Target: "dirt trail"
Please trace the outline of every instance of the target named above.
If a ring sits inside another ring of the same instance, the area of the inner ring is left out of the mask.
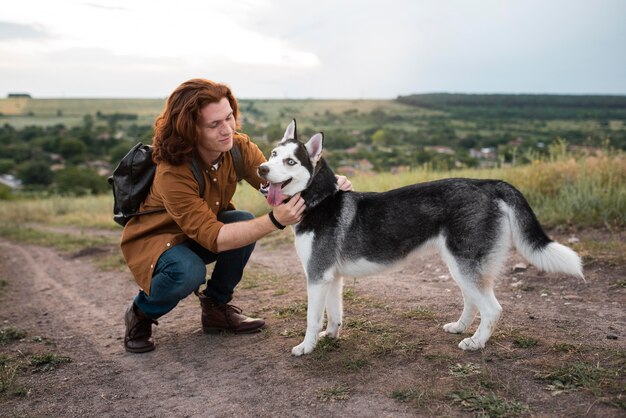
[[[0,347],[11,358],[27,357],[31,353],[53,352],[73,360],[47,373],[23,372],[18,383],[30,391],[24,395],[0,394],[0,416],[146,416],[150,417],[259,416],[323,416],[396,417],[422,415],[470,416],[472,412],[445,394],[456,388],[474,387],[473,380],[455,380],[448,371],[454,364],[479,364],[492,384],[507,386],[503,392],[498,388],[490,389],[528,406],[519,414],[558,415],[618,416],[625,410],[614,407],[616,396],[612,388],[597,396],[584,389],[553,397],[533,375],[559,356],[548,348],[558,342],[588,345],[599,352],[588,355],[599,360],[606,352],[618,352],[617,358],[610,357],[611,370],[623,370],[626,335],[626,292],[613,284],[625,275],[625,266],[595,265],[586,271],[589,284],[555,275],[540,275],[532,268],[513,275],[511,267],[522,259],[512,257],[497,292],[505,312],[497,333],[482,353],[463,353],[455,347],[462,337],[443,333],[441,324],[456,319],[462,306],[459,292],[441,263],[430,258],[418,258],[386,275],[346,281],[346,329],[340,344],[325,355],[296,358],[289,355],[292,346],[299,343],[306,324],[303,310],[306,290],[294,248],[288,241],[258,246],[234,301],[248,313],[261,315],[269,322],[266,331],[252,335],[204,335],[200,329],[199,306],[195,297],[186,298],[174,311],[162,318],[155,330],[156,351],[138,356],[122,350],[123,313],[137,290],[128,271],[100,271],[93,263],[103,253],[86,251],[69,254],[46,248],[0,240],[0,277],[7,281],[0,294],[0,327],[24,330],[27,337]],[[402,402],[390,395],[394,390],[424,387],[425,399]],[[541,348],[522,349],[512,344],[519,333],[539,339]],[[428,307],[435,318],[412,318],[408,313],[417,306]],[[520,282],[536,290],[520,291]],[[393,336],[389,341],[380,339],[385,335]]]

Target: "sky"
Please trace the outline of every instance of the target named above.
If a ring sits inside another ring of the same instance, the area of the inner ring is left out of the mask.
[[[23,0],[6,2],[0,12],[0,98],[10,93],[28,93],[37,98],[165,98],[181,83],[196,76],[228,84],[238,98],[341,99],[391,99],[401,95],[438,92],[467,93],[552,94],[626,94],[626,0],[255,0]]]

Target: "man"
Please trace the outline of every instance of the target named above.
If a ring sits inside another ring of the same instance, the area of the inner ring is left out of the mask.
[[[204,333],[225,332],[246,333],[259,331],[264,325],[264,320],[243,315],[241,310],[229,303],[257,240],[285,226],[298,223],[305,208],[304,202],[299,195],[276,207],[268,214],[256,218],[248,212],[236,210],[231,200],[236,188],[237,176],[231,150],[234,144],[240,149],[243,164],[243,179],[257,190],[263,182],[257,175],[257,167],[266,160],[260,150],[247,136],[236,131],[239,114],[237,101],[228,86],[203,79],[193,79],[181,84],[168,98],[164,111],[156,120],[153,141],[153,158],[157,166],[155,177],[149,194],[139,211],[165,207],[165,211],[134,217],[125,226],[121,241],[122,252],[133,275],[141,289],[125,315],[125,350],[140,353],[154,350],[155,346],[151,338],[152,324],[157,324],[157,319],[173,309],[183,299],[207,282],[205,290],[197,293],[201,304],[201,320]],[[199,187],[189,163],[194,158],[203,171],[206,186],[203,196],[199,196]],[[344,177],[337,177],[342,190],[351,190],[351,183]],[[216,262],[210,280],[206,281],[206,264]]]

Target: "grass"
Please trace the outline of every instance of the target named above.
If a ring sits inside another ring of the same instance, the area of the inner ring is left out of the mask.
[[[448,172],[431,171],[425,168],[397,174],[383,173],[375,176],[363,175],[351,179],[357,191],[382,191],[413,183],[437,180],[442,178],[455,177],[501,179],[509,182],[521,190],[527,198],[543,224],[553,226],[565,224],[580,227],[613,225],[618,226],[626,225],[626,160],[622,153],[611,156],[589,157],[576,160],[567,156],[555,160],[539,161],[531,165],[488,169],[471,169]]]
[[[449,367],[448,370],[449,374],[454,377],[466,377],[472,375],[481,374],[481,367],[476,364],[468,362],[464,364],[458,363]]]
[[[408,311],[401,313],[403,318],[423,320],[429,320],[433,321],[437,320],[437,313],[430,308],[422,306],[417,306]]]
[[[356,191],[383,191],[415,183],[450,177],[487,178],[506,180],[517,187],[525,194],[541,222],[547,226],[574,225],[579,228],[592,226],[621,228],[626,224],[626,159],[621,152],[577,159],[560,150],[545,160],[538,160],[531,165],[486,169],[467,169],[455,171],[435,171],[424,167],[397,174],[385,173],[355,175],[351,180]],[[0,206],[0,218],[8,225],[25,225],[32,223],[79,228],[119,230],[119,225],[115,224],[111,217],[113,201],[110,193],[99,196],[71,197],[23,198],[3,202]],[[258,216],[268,212],[269,208],[262,195],[245,183],[241,183],[233,199],[239,209],[247,210]],[[271,243],[276,239],[278,244],[291,239],[291,233],[271,234],[264,242]]]
[[[38,223],[56,226],[70,226],[76,228],[87,228],[121,230],[121,227],[112,220],[112,214],[113,200],[112,195],[107,194],[96,196],[72,197],[54,196],[43,198],[23,198],[10,201],[3,201],[0,207],[0,218],[6,223],[17,225],[23,225],[31,223]]]
[[[626,223],[626,159],[622,153],[575,159],[566,154],[542,161],[538,160],[531,165],[486,169],[467,169],[455,171],[436,171],[426,168],[421,168],[397,174],[385,173],[355,175],[350,178],[356,191],[384,191],[410,184],[452,177],[495,179],[502,179],[514,185],[526,196],[542,224],[551,227],[566,225],[573,225],[579,228],[594,226],[599,227],[623,227]],[[258,216],[268,211],[267,204],[257,191],[246,185],[238,188],[234,199],[240,209],[248,210]]]
[[[0,236],[15,241],[31,244],[52,247],[64,251],[73,251],[83,249],[87,247],[93,247],[111,244],[110,240],[102,238],[92,237],[86,235],[80,236],[71,234],[59,233],[26,227],[14,224],[9,224],[4,222],[0,224]]]
[[[523,336],[518,336],[513,340],[513,344],[517,347],[524,348],[529,348],[538,345],[539,341],[536,339],[531,337]]]
[[[448,398],[457,403],[459,403],[465,409],[474,413],[478,416],[489,417],[508,417],[521,415],[528,412],[528,406],[520,402],[505,399],[500,397],[493,393],[483,394],[468,390],[457,390],[449,393]]]
[[[334,401],[349,400],[351,392],[351,388],[347,385],[343,384],[339,384],[329,387],[320,389],[318,393],[318,399],[325,402],[330,401]]]
[[[31,356],[29,363],[33,367],[33,372],[47,372],[55,369],[62,364],[71,362],[71,358],[65,356],[61,356],[54,353],[46,353],[44,354]]]
[[[609,371],[597,365],[593,365],[583,361],[577,361],[552,367],[536,375],[539,380],[549,382],[546,388],[550,391],[556,394],[575,389],[582,388],[590,390],[594,395],[598,396],[601,392],[601,386],[605,383],[605,379],[611,375]]]
[[[0,345],[5,345],[13,341],[17,341],[22,339],[26,337],[26,332],[17,329],[12,327],[0,329]]]
[[[341,340],[337,338],[324,337],[319,340],[312,354],[314,359],[319,360],[325,360],[329,358],[330,353],[334,352],[340,349],[341,344]]]
[[[275,309],[274,313],[276,318],[281,319],[288,319],[296,317],[301,318],[306,318],[307,306],[307,302],[295,302],[289,306],[283,307],[279,307]]]
[[[4,354],[0,354],[0,394],[9,395],[14,394],[18,395],[24,392],[16,383],[19,376],[19,370],[21,366],[21,362],[14,362],[11,358]]]
[[[25,355],[19,350],[21,357],[17,358],[4,353],[0,353],[0,394],[7,396],[24,396],[30,393],[30,390],[24,386],[18,385],[18,379],[25,373],[29,371],[33,373],[49,372],[54,370],[63,364],[71,362],[71,358],[53,353],[46,353],[34,355]]]
[[[408,403],[412,404],[416,408],[420,408],[428,402],[433,400],[434,396],[432,388],[428,388],[424,389],[417,386],[407,388],[395,390],[391,393],[390,397],[395,400],[402,403]]]

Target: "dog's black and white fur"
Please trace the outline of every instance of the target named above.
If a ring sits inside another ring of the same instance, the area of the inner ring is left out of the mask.
[[[480,312],[480,324],[473,336],[463,339],[458,346],[465,351],[483,348],[493,332],[502,310],[494,294],[494,281],[503,266],[511,244],[530,262],[544,271],[565,273],[583,278],[581,260],[574,251],[548,238],[523,195],[511,185],[503,181],[454,178],[412,185],[381,193],[338,192],[335,175],[321,156],[323,137],[321,133],[315,134],[305,145],[297,140],[295,120],[290,123],[281,142],[272,152],[269,161],[259,166],[259,175],[269,182],[269,196],[294,195],[301,191],[307,207],[300,222],[294,226],[296,249],[307,276],[308,309],[306,334],[303,342],[292,349],[292,354],[298,356],[312,352],[321,336],[338,337],[341,328],[343,311],[342,300],[343,276],[363,276],[380,272],[419,250],[438,250],[463,294],[464,308],[459,319],[442,327],[448,333],[466,333],[476,314]],[[327,314],[327,329],[322,332],[325,307]]]

